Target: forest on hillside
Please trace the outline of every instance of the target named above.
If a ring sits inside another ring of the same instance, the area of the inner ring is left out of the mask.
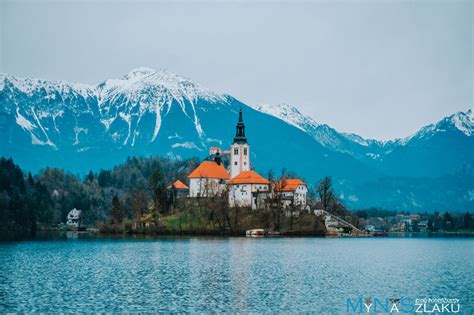
[[[34,236],[38,230],[49,230],[64,227],[68,212],[75,208],[81,210],[81,222],[83,226],[97,228],[106,233],[169,233],[218,234],[241,235],[246,229],[259,228],[267,228],[277,232],[296,233],[302,235],[324,235],[325,229],[322,219],[308,213],[303,213],[293,216],[277,205],[281,203],[275,200],[263,211],[253,211],[249,209],[229,208],[226,195],[209,198],[177,198],[165,189],[169,184],[177,179],[187,183],[187,176],[200,162],[197,158],[178,160],[161,157],[131,157],[121,164],[109,170],[91,171],[82,177],[57,168],[45,168],[35,175],[23,171],[12,159],[0,158],[0,239],[14,239]],[[309,185],[308,204],[313,208],[317,203],[328,211],[359,227],[359,218],[388,216],[385,211],[378,210],[374,212],[370,210],[349,211],[340,200],[333,188],[331,178],[327,177],[313,186]],[[441,215],[435,211],[435,216],[431,219],[432,231],[472,227],[473,222],[468,212],[464,216],[446,213]],[[271,170],[266,176],[272,184],[297,175],[283,169],[277,176]]]
[[[211,198],[197,202],[178,201],[167,194],[165,186],[177,179],[186,182],[188,174],[201,162],[197,158],[178,160],[161,157],[131,157],[121,164],[109,170],[92,171],[82,177],[57,168],[45,168],[35,175],[23,172],[12,159],[0,158],[0,235],[2,239],[34,236],[37,230],[46,230],[65,223],[68,211],[76,208],[81,210],[82,224],[88,227],[99,227],[105,231],[114,232],[132,229],[131,225],[142,226],[140,220],[146,217],[157,220],[152,225],[157,226],[159,222],[181,228],[186,225],[189,230],[205,233],[215,231],[223,233],[229,230],[234,230],[256,225],[279,229],[286,224],[280,209],[276,212],[263,214],[259,217],[253,217],[251,212],[235,211],[225,206],[227,197]],[[330,187],[325,187],[323,201],[336,212],[343,214],[350,214],[336,198]],[[295,175],[283,170],[279,177]],[[286,223],[291,227],[299,222],[292,220]],[[314,227],[314,222],[307,222],[307,225]],[[313,190],[310,200],[315,201]],[[268,176],[275,177],[271,171]]]
[[[124,218],[131,217],[132,208],[139,198],[145,199],[147,204],[153,197],[153,193],[157,191],[163,193],[165,184],[174,179],[184,179],[191,169],[195,167],[198,161],[194,159],[179,161],[162,158],[135,158],[130,158],[124,163],[109,170],[102,170],[97,173],[90,172],[83,178],[63,170],[55,168],[48,168],[41,170],[35,177],[30,173],[25,174],[12,159],[0,158],[0,220],[1,224],[0,233],[0,238],[26,237],[34,235],[37,229],[45,229],[65,222],[68,212],[74,208],[82,210],[83,225],[90,226],[95,225],[100,222],[107,222],[114,197],[119,198],[123,211]]]

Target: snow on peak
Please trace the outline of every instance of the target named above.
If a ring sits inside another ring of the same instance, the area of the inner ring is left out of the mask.
[[[0,91],[2,91],[4,89],[5,85],[5,81],[7,77],[7,75],[2,73],[0,73]]]
[[[352,133],[342,133],[342,135],[346,137],[348,139],[362,146],[368,147],[371,144],[376,140],[369,140],[364,138],[359,135]]]
[[[314,128],[320,125],[311,118],[302,114],[297,108],[291,105],[284,103],[275,105],[263,104],[253,105],[252,108],[263,113],[274,116],[304,131],[308,130],[308,126]]]
[[[194,104],[197,99],[202,99],[213,102],[221,101],[225,101],[225,97],[209,90],[185,78],[172,73],[166,70],[154,70],[149,68],[141,67],[131,71],[120,79],[109,79],[97,86],[97,90],[101,103],[107,100],[113,99],[117,96],[122,95],[133,103],[142,103],[146,108],[148,104],[159,105],[162,109],[166,103],[169,111],[172,101],[176,101],[185,111],[185,100]]]
[[[127,75],[124,76],[124,78],[141,77],[156,72],[155,70],[150,68],[144,67],[140,67],[130,71]]]
[[[130,71],[119,79],[109,79],[95,86],[91,85],[76,83],[71,83],[64,81],[53,81],[41,79],[29,78],[18,78],[12,75],[0,73],[0,92],[8,86],[30,95],[41,90],[45,91],[47,98],[54,98],[53,94],[58,93],[64,97],[68,94],[81,95],[85,97],[94,96],[99,97],[102,102],[109,97],[113,97],[120,93],[126,94],[129,100],[136,100],[148,98],[150,93],[152,94],[165,102],[171,99],[175,99],[181,104],[184,100],[193,101],[199,98],[211,101],[220,101],[225,100],[224,96],[213,92],[185,78],[172,73],[166,70],[156,70],[144,67],[140,67]]]
[[[453,127],[461,132],[467,136],[472,136],[474,133],[474,119],[473,114],[471,109],[467,110],[469,111],[463,112],[461,111],[453,114],[435,123],[425,126],[415,133],[405,138],[399,139],[394,140],[394,142],[404,145],[411,141],[413,139],[430,138],[437,133],[441,133],[445,132]]]
[[[471,109],[470,109],[466,112],[458,112],[449,117],[450,122],[460,131],[464,133],[465,135],[470,136],[474,134],[474,116]]]
[[[57,81],[51,81],[43,79],[31,78],[20,78],[7,74],[0,74],[0,92],[8,85],[22,92],[30,95],[33,93],[43,90],[46,94],[45,98],[54,98],[56,92],[64,98],[71,94],[76,96],[81,95],[85,97],[90,96],[94,94],[94,87],[86,84],[74,83],[59,80]]]
[[[128,115],[137,116],[138,121],[144,112],[151,112],[156,116],[155,129],[153,133],[152,142],[156,139],[161,126],[162,115],[167,115],[173,106],[178,105],[188,118],[192,120],[195,125],[197,133],[201,136],[204,134],[198,118],[197,111],[195,107],[199,99],[214,103],[221,102],[227,102],[227,98],[209,90],[185,78],[172,73],[166,70],[160,70],[156,71],[149,68],[141,67],[131,71],[120,79],[110,79],[96,86],[99,97],[99,105],[102,112],[106,114],[104,119],[104,124],[111,119],[110,114],[117,118],[114,108],[120,107],[120,111]]]
[[[178,106],[188,119],[192,121],[199,136],[203,137],[205,133],[202,128],[198,114],[199,99],[209,103],[229,103],[228,97],[216,93],[195,83],[188,79],[172,73],[166,70],[156,70],[144,67],[140,67],[132,70],[118,79],[110,79],[96,85],[73,84],[63,81],[51,81],[40,79],[22,79],[9,75],[0,74],[0,92],[9,91],[14,92],[18,91],[30,96],[37,95],[41,101],[46,100],[47,102],[41,104],[43,112],[39,112],[40,118],[50,107],[49,100],[56,100],[57,104],[64,105],[67,98],[90,98],[95,99],[85,104],[97,104],[101,121],[107,129],[116,119],[120,119],[129,125],[128,134],[125,138],[125,143],[131,142],[133,147],[137,133],[131,129],[140,122],[144,114],[149,113],[155,115],[155,127],[150,142],[155,141],[161,127],[162,117],[167,115],[173,106]],[[20,118],[19,123],[26,127],[26,122]]]

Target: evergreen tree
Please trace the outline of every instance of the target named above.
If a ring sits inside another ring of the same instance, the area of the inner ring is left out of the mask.
[[[101,187],[105,187],[108,186],[111,180],[111,172],[107,170],[102,170],[99,172],[98,179],[99,184]]]
[[[112,222],[115,224],[121,224],[124,218],[124,212],[123,207],[117,195],[115,195],[112,200],[112,207],[110,213],[112,220]]]
[[[30,186],[30,187],[34,186],[35,183],[32,175],[31,172],[28,172],[28,183]]]
[[[90,170],[86,178],[87,181],[92,182],[94,179],[94,172],[93,174],[92,170]]]
[[[168,209],[168,202],[166,196],[166,191],[164,181],[164,177],[162,173],[161,169],[157,168],[152,174],[149,178],[149,186],[153,193],[153,197],[154,207],[156,210],[160,210],[162,212],[166,212]]]
[[[469,212],[465,212],[467,213],[463,216],[463,228],[467,229],[471,229],[473,225],[473,221],[470,213]]]
[[[444,216],[444,228],[447,230],[452,230],[453,228],[453,218],[449,212],[446,212]]]

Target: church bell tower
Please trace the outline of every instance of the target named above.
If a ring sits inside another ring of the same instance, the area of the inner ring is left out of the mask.
[[[234,138],[233,142],[231,146],[231,152],[230,177],[233,178],[241,172],[250,170],[250,147],[247,141],[245,134],[245,127],[242,116],[242,110],[240,109],[238,122],[236,126],[236,134]]]

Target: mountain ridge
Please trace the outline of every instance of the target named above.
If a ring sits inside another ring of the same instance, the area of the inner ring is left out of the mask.
[[[136,98],[132,101],[139,101],[147,85],[161,86],[165,92],[161,103],[168,104],[168,113],[170,108],[170,102],[174,99],[181,100],[180,105],[183,99],[193,100],[199,97],[210,100],[219,101],[226,101],[229,95],[216,93],[195,83],[188,79],[170,72],[164,69],[156,70],[145,67],[138,67],[118,79],[108,79],[96,84],[70,83],[63,80],[54,80],[22,78],[0,72],[0,93],[11,83],[19,90],[29,94],[39,89],[44,89],[49,93],[59,90],[65,93],[79,94],[85,98],[90,97],[97,97],[100,108],[107,111],[105,99],[115,97],[120,93],[127,93],[130,98]],[[353,143],[363,146],[390,147],[397,144],[404,145],[412,139],[429,134],[429,131],[439,131],[437,127],[442,121],[451,120],[457,126],[459,130],[469,136],[474,135],[474,116],[471,108],[465,112],[459,111],[436,122],[422,127],[416,132],[409,136],[386,140],[381,140],[366,138],[354,133],[340,132],[326,124],[317,122],[311,117],[303,115],[296,107],[285,103],[275,105],[261,104],[249,106],[256,110],[276,117],[304,131],[309,132],[307,127],[316,128],[324,128],[343,136]],[[48,94],[44,98],[54,98],[56,94]],[[104,126],[109,127],[108,120],[103,120]],[[155,80],[150,85],[150,77]],[[323,140],[319,139],[322,144],[326,144]],[[125,121],[127,118],[122,117]]]
[[[331,128],[335,132],[344,136],[350,140],[364,146],[368,146],[375,145],[381,147],[397,144],[404,145],[412,139],[422,134],[426,134],[429,131],[440,131],[437,126],[443,122],[450,121],[456,128],[467,136],[472,136],[474,133],[474,115],[472,109],[468,109],[467,111],[459,111],[454,113],[428,125],[422,126],[415,132],[409,136],[385,140],[380,140],[373,138],[365,138],[355,133],[343,132],[338,131],[326,124],[317,122],[312,117],[303,115],[297,107],[284,103],[273,105],[266,104],[250,105],[253,108],[264,113],[277,117],[302,130],[309,131],[304,127],[308,124],[315,128],[320,127],[326,127]]]
[[[317,122],[313,119],[303,115],[296,107],[286,104],[276,105],[257,105],[252,107],[262,112],[279,118],[311,135],[321,145],[334,151],[348,154],[366,163],[373,164],[380,171],[393,176],[413,174],[423,176],[430,176],[429,171],[424,172],[408,167],[404,170],[404,166],[399,162],[405,159],[399,156],[401,152],[408,152],[413,147],[419,147],[431,141],[436,142],[447,133],[451,133],[451,138],[456,137],[464,144],[459,146],[458,151],[466,157],[465,161],[470,161],[474,155],[470,149],[474,144],[474,116],[471,109],[465,112],[459,111],[445,117],[438,121],[420,128],[418,131],[407,137],[385,141],[364,138],[356,134],[340,132],[328,125]],[[440,154],[446,156],[448,161],[454,159],[449,168],[453,169],[457,166],[459,161],[454,156],[449,156],[443,151],[444,147],[437,149],[432,146],[431,150],[433,155]],[[445,174],[447,170],[433,172],[433,176],[439,176]],[[429,154],[425,154],[424,159],[430,159]],[[398,170],[395,172],[389,169],[394,167]],[[417,161],[421,167],[423,161]],[[456,152],[452,151],[452,155],[456,155]]]
[[[472,111],[456,113],[425,127],[405,141],[400,140],[383,142],[341,132],[302,114],[296,107],[286,104],[279,108],[269,105],[248,105],[229,95],[216,93],[187,79],[164,70],[155,70],[141,67],[133,70],[118,79],[109,79],[94,85],[85,85],[63,81],[49,81],[41,79],[22,79],[0,73],[0,155],[13,157],[21,166],[33,171],[49,166],[59,166],[74,172],[84,173],[90,169],[109,168],[131,156],[163,155],[175,158],[198,157],[205,158],[211,146],[227,147],[232,140],[238,111],[242,107],[249,137],[253,166],[260,172],[285,168],[296,172],[307,179],[310,184],[327,175],[333,176],[342,198],[349,206],[356,207],[384,204],[376,195],[367,194],[364,189],[374,189],[377,179],[384,179],[386,189],[390,190],[399,185],[412,185],[413,204],[428,204],[427,194],[410,183],[425,177],[433,186],[432,191],[440,189],[440,182],[436,180],[473,160]],[[378,193],[394,195],[392,204],[410,204],[408,197],[387,191]],[[462,185],[463,195],[474,194],[474,187]],[[468,198],[459,207],[472,207],[474,202]]]

